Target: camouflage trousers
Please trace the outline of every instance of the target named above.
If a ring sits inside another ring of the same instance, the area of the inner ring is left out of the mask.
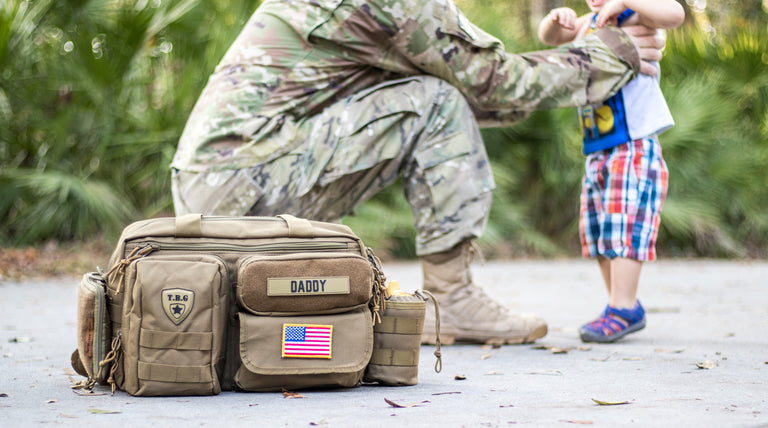
[[[197,211],[209,215],[246,215],[269,216],[287,213],[306,218],[324,221],[337,221],[354,210],[356,206],[402,177],[404,194],[411,207],[417,232],[416,252],[420,255],[446,251],[465,239],[480,237],[486,225],[494,184],[489,163],[474,115],[462,94],[448,83],[433,77],[419,76],[383,83],[335,103],[316,115],[297,121],[291,130],[300,134],[304,142],[287,154],[271,161],[248,168],[210,172],[173,171],[173,192],[176,215]]]

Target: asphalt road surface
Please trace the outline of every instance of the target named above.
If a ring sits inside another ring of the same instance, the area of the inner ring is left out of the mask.
[[[443,371],[435,374],[432,347],[422,345],[418,385],[407,387],[360,386],[356,388],[298,392],[302,397],[286,397],[280,393],[225,392],[212,397],[133,397],[121,391],[112,396],[106,387],[97,387],[94,395],[82,396],[71,389],[72,380],[81,380],[70,368],[69,358],[76,345],[76,288],[79,278],[0,283],[0,427],[57,425],[72,426],[124,426],[183,427],[201,426],[334,427],[504,427],[512,425],[566,427],[575,425],[661,427],[768,427],[768,263],[697,260],[658,261],[644,266],[639,295],[648,313],[648,327],[614,344],[582,344],[578,338],[577,327],[597,316],[607,301],[595,263],[581,260],[495,262],[472,266],[478,283],[485,285],[487,292],[513,310],[541,314],[549,323],[550,333],[535,344],[494,348],[476,345],[457,345],[443,348]],[[394,263],[383,266],[386,274],[408,291],[421,286],[420,270],[416,263]]]

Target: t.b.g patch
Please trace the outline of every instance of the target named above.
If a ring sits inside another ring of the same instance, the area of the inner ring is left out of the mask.
[[[171,289],[163,289],[161,293],[162,303],[163,308],[166,314],[173,323],[178,325],[186,319],[192,310],[194,302],[194,291],[177,288]]]

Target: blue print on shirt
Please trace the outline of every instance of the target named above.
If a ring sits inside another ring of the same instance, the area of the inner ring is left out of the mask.
[[[602,104],[585,106],[579,109],[581,125],[583,132],[583,153],[587,154],[617,146],[631,140],[628,129],[624,99],[622,91],[620,91]],[[618,18],[618,24],[620,25],[635,12],[628,8]],[[590,26],[590,31],[596,30],[596,15],[594,15]]]

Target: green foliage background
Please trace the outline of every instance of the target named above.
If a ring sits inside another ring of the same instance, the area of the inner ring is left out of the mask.
[[[113,240],[129,221],[172,213],[169,164],[189,112],[215,66],[259,2],[255,0],[70,0],[0,1],[0,246],[34,245],[51,240],[78,241],[103,236]],[[662,86],[678,125],[660,137],[670,171],[670,192],[662,217],[659,251],[663,256],[693,256],[764,258],[768,253],[768,77],[768,26],[763,1],[752,0],[741,2],[719,2],[702,12],[687,8],[688,23],[668,34],[666,54],[662,62]],[[497,184],[488,230],[480,242],[491,256],[578,256],[578,197],[583,165],[575,109],[539,112],[515,127],[483,130]],[[583,1],[465,0],[459,6],[475,23],[503,40],[511,53],[542,48],[534,36],[538,18],[550,6],[566,4],[584,13]],[[413,256],[412,217],[397,185],[360,206],[354,215],[343,219],[370,245],[399,257]]]

